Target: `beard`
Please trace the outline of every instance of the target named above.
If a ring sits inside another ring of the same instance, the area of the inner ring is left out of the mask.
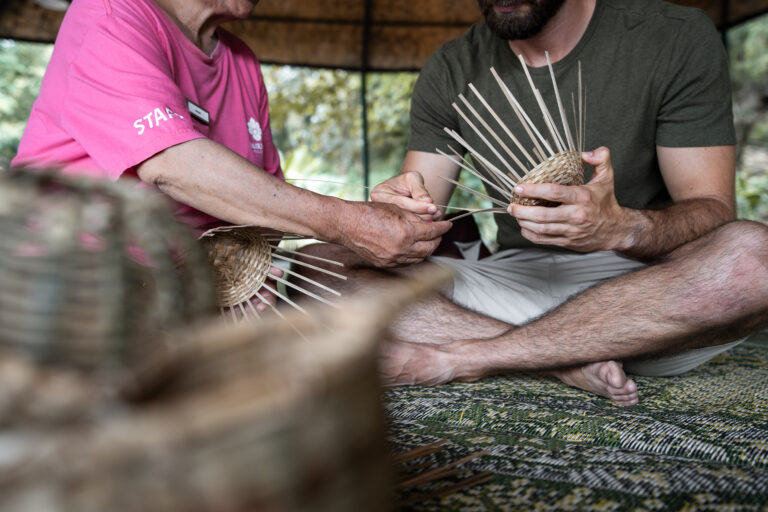
[[[506,40],[527,39],[534,36],[540,32],[551,18],[555,15],[566,0],[477,0],[487,25],[498,37]],[[499,13],[493,8],[496,6],[520,6],[517,11],[508,13]]]

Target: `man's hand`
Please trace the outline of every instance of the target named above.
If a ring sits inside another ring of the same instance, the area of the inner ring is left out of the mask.
[[[523,197],[538,198],[562,204],[554,207],[511,205],[507,211],[518,220],[524,237],[535,243],[553,245],[584,252],[603,250],[623,250],[631,246],[633,233],[631,212],[618,204],[614,191],[614,174],[608,148],[600,147],[594,151],[583,154],[584,162],[595,166],[595,171],[591,180],[583,186],[564,186],[556,184],[525,184],[517,186],[514,192]]]
[[[401,174],[379,184],[371,192],[371,199],[376,202],[395,204],[402,209],[416,214],[425,220],[439,220],[442,215],[442,211],[434,205],[433,200],[425,186],[423,177],[419,172],[411,171]]]
[[[349,248],[374,265],[380,267],[388,267],[404,265],[420,262],[434,251],[439,244],[441,236],[450,229],[451,223],[447,221],[429,222],[422,219],[417,215],[391,204],[381,203],[352,203],[356,208],[352,215],[340,220],[340,244]]]

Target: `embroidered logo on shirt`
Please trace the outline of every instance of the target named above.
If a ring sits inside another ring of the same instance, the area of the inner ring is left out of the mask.
[[[255,142],[251,142],[250,147],[256,152],[263,152],[262,134],[263,135],[262,129],[258,121],[251,117],[247,125],[249,133]]]
[[[143,135],[147,128],[151,129],[157,127],[161,122],[170,120],[176,117],[183,119],[185,118],[181,115],[176,113],[168,107],[166,106],[164,110],[159,107],[150,112],[144,116],[136,120],[133,125],[138,131],[138,135]]]

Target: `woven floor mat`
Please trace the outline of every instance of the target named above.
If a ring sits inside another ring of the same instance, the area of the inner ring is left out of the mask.
[[[452,495],[424,500],[416,499],[451,482],[434,482],[400,495],[403,510],[677,510],[768,510],[768,347],[745,344],[682,376],[670,378],[635,378],[640,392],[640,405],[627,408],[617,407],[605,399],[566,386],[553,379],[518,375],[493,378],[470,384],[455,384],[433,388],[393,388],[386,393],[393,451],[401,451],[441,439],[449,440],[447,449],[415,462],[428,468],[484,449],[490,454],[465,464],[457,480],[487,470],[496,474],[491,482],[465,489]]]

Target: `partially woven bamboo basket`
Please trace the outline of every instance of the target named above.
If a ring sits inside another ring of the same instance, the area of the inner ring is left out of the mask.
[[[535,184],[544,183],[556,183],[561,185],[570,186],[582,185],[584,181],[584,168],[581,153],[576,151],[566,151],[555,155],[541,163],[526,174],[517,184],[531,183]],[[520,197],[512,191],[509,203],[531,206],[551,206],[555,203],[533,198]]]
[[[202,234],[199,239],[208,253],[216,275],[219,306],[223,315],[237,321],[241,319],[258,320],[262,317],[251,302],[255,297],[265,303],[264,292],[268,291],[289,306],[302,312],[306,312],[302,306],[277,289],[277,282],[301,294],[331,306],[336,306],[330,301],[306,289],[298,281],[307,282],[336,296],[341,295],[338,291],[315,281],[288,267],[304,266],[345,281],[346,276],[311,264],[304,260],[318,260],[326,264],[344,267],[342,263],[290,250],[279,245],[282,240],[303,240],[307,237],[279,232],[271,229],[249,225],[214,227]],[[292,281],[270,274],[270,267],[284,264],[281,268],[284,275],[295,276]],[[279,316],[283,316],[278,308],[268,302],[270,310]]]
[[[215,271],[217,279],[217,293],[219,306],[225,308],[234,307],[252,298],[266,280],[272,263],[272,248],[266,239],[256,229],[229,226],[208,231],[200,238],[207,250]]]
[[[457,131],[447,128],[443,129],[473,158],[474,165],[464,160],[464,155],[449,145],[451,155],[437,148],[437,152],[446,157],[484,182],[486,188],[503,197],[506,202],[472,189],[450,179],[445,180],[475,195],[494,204],[494,208],[467,211],[467,215],[484,212],[504,213],[508,204],[520,204],[530,206],[553,206],[557,204],[542,199],[520,197],[513,191],[517,185],[528,183],[553,183],[568,186],[576,186],[584,184],[584,167],[581,154],[584,148],[586,120],[585,114],[586,90],[582,88],[581,63],[578,69],[578,103],[575,95],[571,95],[573,114],[573,131],[564,107],[548,52],[546,56],[557,104],[553,111],[559,113],[559,123],[546,105],[539,90],[534,84],[523,57],[519,56],[520,63],[539,107],[549,140],[541,133],[494,68],[490,70],[523,129],[530,139],[534,149],[529,151],[471,82],[467,87],[496,122],[505,138],[495,130],[462,93],[458,96],[463,108],[457,102],[452,105],[460,117],[477,137],[483,142],[484,148],[473,147]],[[495,165],[491,160],[492,154],[500,165]],[[479,166],[486,171],[482,174],[475,166]]]

